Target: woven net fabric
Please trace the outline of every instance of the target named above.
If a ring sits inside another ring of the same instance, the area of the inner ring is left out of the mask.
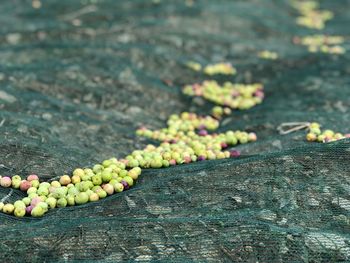
[[[207,161],[161,169],[145,169],[134,188],[94,203],[51,210],[41,219],[26,217],[22,219],[0,213],[0,262],[234,262],[316,262],[350,262],[350,139],[325,144],[306,142],[304,130],[280,136],[275,128],[282,123],[296,121],[317,121],[325,127],[342,132],[350,132],[350,79],[349,52],[342,55],[310,53],[306,47],[293,43],[293,38],[320,33],[294,23],[298,13],[289,1],[227,0],[212,1],[150,0],[120,1],[110,0],[8,1],[0,2],[0,174],[5,175],[36,173],[45,181],[70,172],[77,167],[89,167],[110,157],[122,157],[147,145],[151,141],[136,136],[135,131],[141,124],[154,129],[162,128],[171,114],[189,111],[204,115],[209,114],[213,104],[198,98],[187,97],[180,91],[184,85],[203,81],[209,77],[185,67],[188,61],[196,61],[204,65],[224,61],[231,62],[238,71],[234,76],[211,76],[219,82],[263,83],[266,97],[263,103],[245,111],[235,111],[221,122],[219,131],[238,130],[255,131],[259,141],[235,147],[242,152],[241,158]],[[344,49],[350,50],[350,1],[325,1],[320,1],[321,8],[333,11],[334,17],[321,33],[344,36]],[[24,194],[0,187],[0,199],[16,200]],[[256,55],[264,49],[278,53],[279,59],[265,61]]]

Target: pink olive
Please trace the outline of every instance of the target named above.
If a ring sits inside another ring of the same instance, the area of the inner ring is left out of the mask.
[[[10,187],[12,185],[12,181],[10,177],[5,177],[7,176],[3,177],[2,177],[0,181],[0,185],[3,187]]]
[[[32,186],[31,182],[27,181],[28,180],[23,180],[22,182],[21,180],[20,186],[20,190],[22,191],[26,191]]]
[[[203,136],[209,135],[208,134],[208,132],[207,131],[203,129],[204,130],[200,130],[198,133],[198,135]]]
[[[253,94],[257,97],[263,99],[264,97],[264,92],[260,90],[258,90]]]
[[[257,139],[257,135],[253,132],[252,132],[248,134],[248,137],[250,141],[256,141]]]
[[[30,174],[27,178],[28,181],[39,180],[39,177],[37,175],[33,174],[31,176]]]
[[[186,156],[185,158],[184,156],[184,162],[186,163],[190,163],[192,160],[190,156]]]
[[[223,149],[228,147],[227,143],[223,143],[225,142],[221,143],[221,146]]]
[[[57,188],[52,186],[50,186],[49,189],[49,193],[54,193],[55,192]]]
[[[31,214],[31,212],[34,207],[31,205],[26,207],[26,212],[27,214]]]
[[[31,206],[35,207],[38,203],[42,202],[42,199],[40,197],[36,197],[32,199],[31,202]]]
[[[109,195],[112,195],[114,193],[114,189],[113,185],[112,185],[108,183],[109,184],[106,184],[102,187],[104,191],[107,191],[105,192]]]
[[[125,164],[126,165],[127,165],[129,161],[125,159],[120,159],[119,161]]]

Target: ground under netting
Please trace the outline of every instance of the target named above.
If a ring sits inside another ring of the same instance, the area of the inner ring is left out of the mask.
[[[256,132],[259,141],[234,147],[243,153],[239,158],[205,161],[159,169],[144,169],[136,185],[131,189],[85,205],[53,209],[41,218],[24,217],[20,219],[0,213],[0,262],[90,262],[264,262],[350,262],[350,139],[327,143],[308,142],[305,138],[306,130],[301,130],[281,136],[276,129],[282,122],[317,121],[324,127],[343,132],[350,132],[350,51],[350,1],[320,1],[320,8],[332,11],[334,16],[321,31],[300,26],[295,22],[299,12],[288,1],[278,0],[158,1],[144,0],[126,1],[102,0],[10,1],[0,2],[0,175],[37,173],[43,181],[71,173],[75,167],[89,167],[111,157],[120,158],[153,142],[137,136],[134,131],[142,125],[155,129],[162,128],[171,114],[187,111],[208,115],[213,105],[200,98],[191,98],[182,93],[182,86],[209,79],[242,83],[263,83],[266,97],[262,104],[245,111],[234,111],[221,122],[219,131],[243,130]],[[307,47],[295,44],[295,38],[317,34],[344,36],[343,48],[348,51],[340,55],[309,51]],[[234,76],[215,75],[210,77],[186,67],[187,61],[195,61],[204,65],[223,61],[232,63],[238,71]],[[16,200],[25,193],[0,187],[0,199]],[[262,50],[276,51],[279,59],[267,60],[256,56]]]

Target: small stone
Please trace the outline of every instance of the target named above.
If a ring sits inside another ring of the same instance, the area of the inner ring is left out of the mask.
[[[278,218],[277,217],[276,213],[275,213],[270,210],[265,209],[263,210],[258,214],[258,218],[263,220],[270,221],[274,221]]]
[[[10,33],[6,35],[6,41],[10,44],[15,45],[19,43],[21,39],[21,35],[18,33]]]
[[[43,113],[42,116],[43,119],[46,120],[51,120],[52,119],[52,115],[49,113]]]

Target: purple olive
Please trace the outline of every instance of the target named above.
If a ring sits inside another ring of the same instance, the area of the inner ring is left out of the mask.
[[[121,183],[124,187],[125,190],[128,190],[129,189],[129,185],[126,181],[122,180]]]
[[[199,157],[198,155],[197,161],[203,161],[207,159],[204,157],[205,156],[200,155]]]
[[[198,135],[203,136],[209,135],[208,134],[207,130],[203,129],[204,130],[200,130],[198,133]]]
[[[234,158],[236,158],[240,156],[241,155],[240,151],[236,150],[231,150],[230,152],[230,156]]]
[[[26,209],[26,213],[30,215],[33,208],[34,208],[31,204],[30,206],[27,206]]]

